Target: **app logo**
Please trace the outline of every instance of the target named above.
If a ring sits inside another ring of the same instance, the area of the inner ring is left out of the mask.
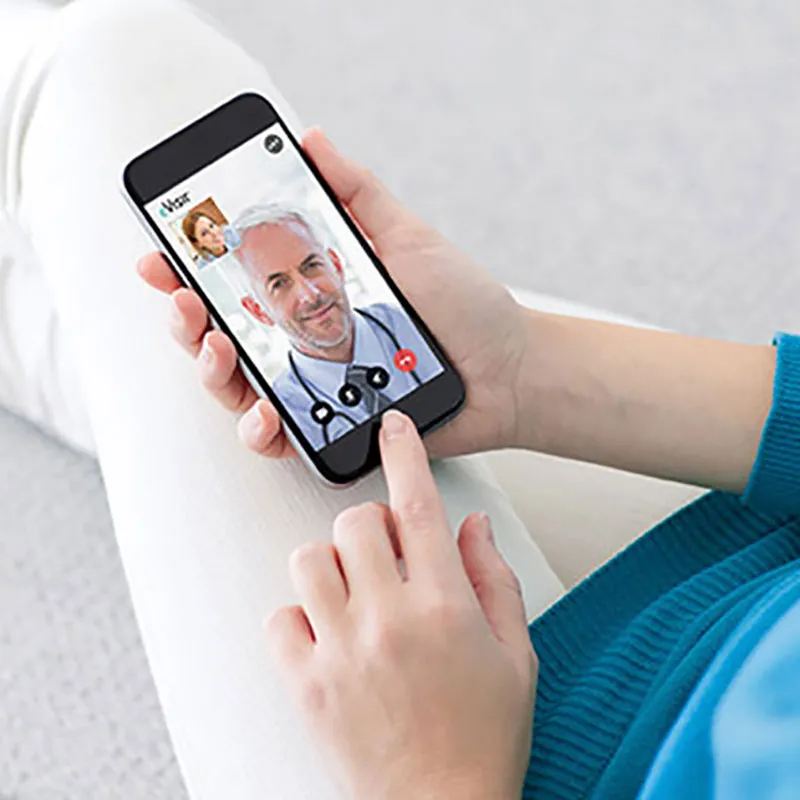
[[[175,197],[164,201],[163,200],[159,212],[162,217],[166,217],[168,214],[172,213],[190,202],[189,199],[189,192],[185,192]]]

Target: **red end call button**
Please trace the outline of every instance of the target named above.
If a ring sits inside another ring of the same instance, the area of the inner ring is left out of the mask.
[[[414,352],[409,349],[399,349],[395,355],[394,360],[395,367],[402,372],[410,372],[416,368],[417,364],[417,358]]]

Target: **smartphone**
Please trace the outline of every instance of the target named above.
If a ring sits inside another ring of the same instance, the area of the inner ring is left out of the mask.
[[[335,485],[349,484],[379,464],[378,434],[383,411],[395,407],[410,416],[423,436],[453,418],[465,404],[463,381],[430,331],[400,291],[383,264],[267,98],[250,92],[238,95],[131,160],[123,170],[122,187],[126,199],[183,284],[195,291],[206,305],[212,325],[227,334],[236,347],[241,368],[258,395],[269,399],[280,414],[285,432],[304,461],[325,482]]]

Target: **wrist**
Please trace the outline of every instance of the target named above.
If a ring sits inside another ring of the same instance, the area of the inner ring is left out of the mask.
[[[564,428],[570,407],[574,409],[581,401],[575,386],[576,365],[569,365],[567,338],[568,317],[560,317],[525,308],[523,312],[524,340],[523,349],[514,386],[514,423],[511,447],[549,453],[558,453],[558,431]]]
[[[515,383],[514,447],[600,464],[622,470],[727,491],[741,492],[749,474],[770,405],[775,365],[773,348],[705,339],[656,330],[533,311],[524,308],[524,344]]]

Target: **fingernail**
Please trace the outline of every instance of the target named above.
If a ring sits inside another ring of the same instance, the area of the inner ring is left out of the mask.
[[[495,545],[495,541],[492,527],[490,519],[486,512],[480,512],[478,516],[480,523],[489,542],[493,545]]]
[[[203,342],[200,355],[203,362],[209,364],[213,362],[215,355],[213,350],[209,344],[207,337]]]
[[[408,418],[400,412],[395,410],[388,410],[383,414],[382,421],[382,430],[386,438],[389,439],[403,434],[408,428]]]
[[[252,438],[259,434],[262,425],[261,416],[255,404],[251,409],[242,416],[239,424],[240,432],[243,436]]]

